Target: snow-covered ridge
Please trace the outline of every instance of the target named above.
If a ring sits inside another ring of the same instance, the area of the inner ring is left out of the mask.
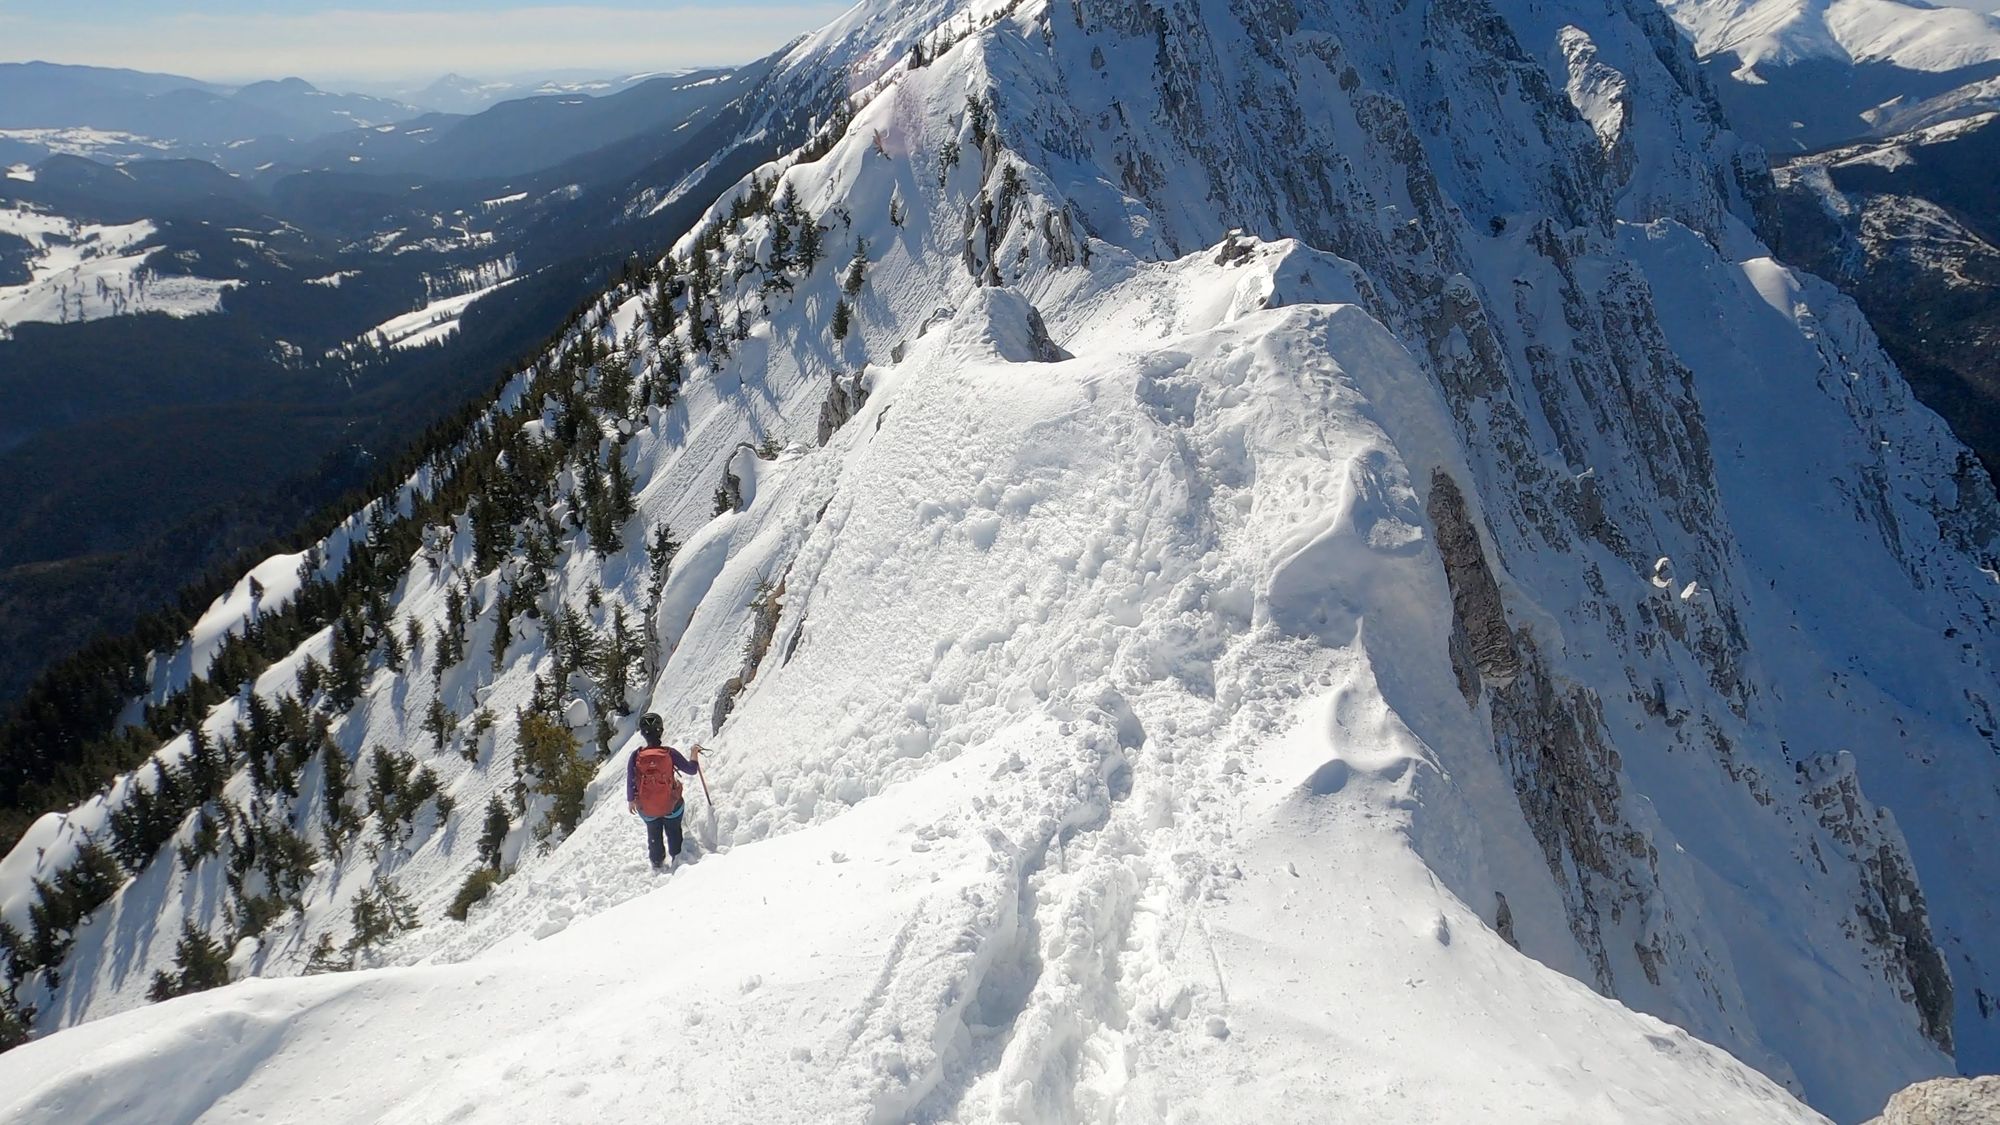
[[[1735,54],[1743,73],[1753,73],[1758,65],[1782,65],[1815,60],[1860,63],[1887,63],[1919,72],[1943,72],[2000,60],[2000,18],[1965,8],[1885,0],[1664,0],[1664,6],[1688,32],[1701,56]]]
[[[367,680],[287,788],[238,773],[223,794],[318,848],[289,903],[233,955],[237,974],[287,975],[348,943],[385,877],[402,887],[423,927],[359,950],[405,969],[235,986],[122,1015],[174,961],[182,921],[233,938],[226,856],[159,857],[80,927],[61,982],[27,982],[43,1030],[109,1017],[0,1056],[9,1112],[28,1120],[169,1106],[285,1115],[480,1119],[672,1100],[719,1120],[1295,1119],[1331,1105],[1374,1119],[1809,1120],[1860,1120],[1909,1079],[1990,1060],[1996,902],[1963,858],[1993,844],[1991,490],[1883,358],[1851,304],[1771,259],[1743,224],[1751,162],[1686,82],[1693,60],[1656,9],[1578,6],[1370,13],[1318,0],[1267,12],[1242,6],[860,5],[786,63],[863,91],[845,136],[810,162],[787,156],[724,199],[673,255],[683,293],[614,292],[544,361],[521,433],[580,439],[494,559],[482,501],[438,524],[384,601]],[[632,721],[621,702],[658,710],[674,743],[713,742],[691,869],[652,883],[618,793]],[[506,812],[523,753],[519,709],[549,711],[614,753],[589,770],[574,830],[534,839],[555,808],[539,795]],[[326,772],[380,747],[413,755],[440,792],[341,846]],[[651,650],[621,693],[565,655],[578,635],[613,636],[636,615]],[[480,816],[498,797],[507,879],[460,924],[443,914],[482,856]],[[632,477],[636,512],[617,543],[589,529],[612,460]],[[331,660],[331,629],[260,674],[260,698],[295,693],[306,659]],[[628,1066],[663,1024],[701,1037],[682,1069]],[[627,963],[684,926],[672,969],[635,987]],[[607,395],[607,369],[675,390],[671,405]],[[646,548],[663,526],[683,541],[657,591]],[[143,772],[70,821],[89,828],[152,779]],[[305,1093],[356,1084],[324,1065],[335,1057],[369,1070],[332,1111]],[[387,1046],[455,1055],[421,1075],[387,1064]],[[455,602],[470,615],[462,660],[440,654]],[[822,241],[816,269],[799,264],[803,214]],[[250,708],[238,698],[208,718],[219,737]],[[413,620],[432,641],[388,659]]]

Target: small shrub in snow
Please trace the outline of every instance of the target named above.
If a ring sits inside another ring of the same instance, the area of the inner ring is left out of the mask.
[[[938,159],[939,163],[938,186],[942,189],[948,181],[950,172],[956,167],[961,158],[961,145],[956,137],[949,137],[941,144]]]
[[[325,973],[351,970],[354,966],[353,953],[342,951],[336,947],[331,934],[322,933],[313,947],[303,971],[304,975],[319,975]]]
[[[476,761],[479,755],[483,739],[497,724],[497,718],[489,708],[481,707],[473,715],[464,741],[461,746],[461,755],[468,761]]]
[[[504,873],[495,867],[479,867],[469,874],[446,911],[447,915],[456,921],[464,921],[472,907],[487,897],[495,886],[505,878]]]

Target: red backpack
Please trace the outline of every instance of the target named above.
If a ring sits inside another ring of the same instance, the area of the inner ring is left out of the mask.
[[[663,747],[648,747],[638,751],[635,757],[637,780],[637,806],[642,815],[654,817],[666,816],[682,804],[682,787],[671,751]]]

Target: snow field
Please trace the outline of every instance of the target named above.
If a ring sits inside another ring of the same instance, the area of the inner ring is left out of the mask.
[[[648,701],[679,745],[702,740],[716,809],[694,802],[697,864],[657,882],[621,804],[622,754],[602,764],[577,831],[545,851],[517,831],[505,857],[518,871],[460,926],[439,917],[473,862],[470,814],[512,783],[510,718],[549,659],[528,617],[495,672],[484,621],[438,687],[458,717],[486,705],[503,725],[468,761],[426,746],[431,667],[378,676],[335,735],[349,752],[408,747],[436,769],[461,811],[446,827],[424,812],[406,846],[321,863],[305,909],[238,957],[245,972],[297,972],[316,937],[344,938],[352,895],[383,873],[410,891],[426,924],[380,953],[414,984],[407,1003],[371,976],[221,990],[128,1015],[185,917],[220,925],[216,879],[155,866],[91,923],[40,1027],[87,1024],[0,1059],[26,1120],[55,1116],[86,1082],[35,1061],[120,1025],[164,1043],[235,1020],[243,1004],[356,990],[318,1039],[247,1053],[190,1102],[283,1116],[358,1074],[328,1060],[384,1058],[369,1037],[494,1046],[479,1091],[388,1077],[353,1116],[483,1117],[505,1101],[580,1120],[629,1095],[656,1106],[680,1075],[631,1065],[637,1046],[706,1028],[697,1098],[719,1120],[1814,1120],[1784,1088],[1845,1120],[1872,1113],[1887,1090],[1952,1062],[1919,1027],[1897,943],[1871,942],[1868,866],[1847,840],[1896,856],[1903,832],[1855,790],[1816,808],[1813,788],[1856,779],[1901,813],[1954,974],[1980,981],[1991,897],[1957,856],[1990,839],[1982,745],[1965,728],[1993,645],[1970,547],[1948,544],[1953,444],[1909,402],[1849,305],[1772,264],[1730,207],[1729,148],[1632,20],[1565,5],[1504,14],[1535,48],[1572,47],[1603,135],[1540,96],[1493,44],[1458,44],[1495,67],[1394,76],[1421,29],[1316,0],[1302,4],[1303,103],[1257,87],[1264,111],[1160,124],[1156,81],[1257,78],[1264,43],[1221,4],[1196,5],[1216,57],[1156,57],[1059,9],[1030,3],[885,89],[827,156],[784,175],[826,229],[826,263],[792,292],[759,293],[763,216],[732,235],[721,322],[750,319],[727,362],[694,361],[676,405],[650,411],[620,451],[642,486],[629,546],[602,559],[567,543],[542,608],[644,604],[642,532],[668,523],[685,542],[650,627],[662,661]],[[1459,485],[1510,644],[1532,648],[1547,698],[1512,701],[1529,752],[1580,725],[1604,738],[1602,758],[1562,762],[1502,744],[1503,675],[1454,675],[1452,602],[1425,503],[1442,471]],[[799,49],[857,84],[893,71],[940,5],[864,4]],[[468,574],[463,520],[433,575],[421,560],[394,598],[396,623],[440,620],[445,584]],[[1223,233],[1247,220],[1323,236],[1340,208],[1356,260]],[[1330,199],[1260,177],[1273,153],[1324,156]],[[846,341],[828,333],[840,273],[861,238],[869,265]],[[808,448],[836,378],[871,395],[824,448]],[[967,96],[1003,89],[991,167],[965,122]],[[1451,107],[1480,134],[1410,130],[1394,100]],[[761,589],[779,600],[772,646],[745,668]],[[1014,217],[991,233],[972,204],[1014,182]],[[139,1070],[101,1054],[114,1118]],[[654,975],[598,967],[634,944],[666,964]],[[1594,163],[1605,139],[1640,150],[1615,182]],[[725,470],[738,479],[744,510],[711,515]],[[607,299],[597,311],[622,339],[639,310]],[[651,952],[685,928],[706,938],[680,958]],[[1981,1050],[1961,986],[1961,1050]],[[475,602],[490,606],[505,575],[477,576]],[[1570,804],[1530,825],[1544,789]],[[1779,417],[1799,440],[1755,441]],[[297,657],[258,685],[287,690]],[[476,991],[468,973],[519,965]]]
[[[752,507],[703,530],[736,546],[721,568],[678,567],[675,580],[713,589],[778,569],[770,541],[793,544],[778,639],[708,763],[720,815],[691,798],[693,835],[719,852],[654,883],[617,795],[603,791],[580,831],[459,926],[426,927],[404,951],[428,966],[226,989],[104,1020],[0,1058],[0,1068],[28,1077],[38,1050],[74,1051],[70,1076],[28,1083],[8,1109],[21,1119],[258,1113],[273,1120],[589,1120],[622,1106],[671,1104],[716,1121],[1343,1119],[1362,1113],[1402,1120],[1815,1120],[1776,1087],[1729,1058],[1511,952],[1428,874],[1404,836],[1427,760],[1373,686],[1366,623],[1429,575],[1421,532],[1390,526],[1401,469],[1335,361],[1305,372],[1274,361],[1368,336],[1372,322],[1335,308],[1260,312],[1163,345],[1048,364],[1007,362],[993,342],[1019,338],[1019,301],[987,300],[931,331],[829,448],[762,465]],[[653,701],[691,741],[688,680],[709,683],[741,637],[712,618],[712,596],[691,615]],[[328,1066],[370,1081],[330,1096]],[[1350,584],[1344,569],[1374,551],[1388,559]],[[1184,414],[1170,427],[1154,415],[1180,392]],[[1577,1068],[1580,1058],[1621,1077],[1606,1085]],[[598,788],[623,783],[614,759]]]

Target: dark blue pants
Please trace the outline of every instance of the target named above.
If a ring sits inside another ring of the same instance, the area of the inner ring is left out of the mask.
[[[642,817],[646,826],[649,858],[652,864],[656,866],[663,864],[666,855],[678,856],[683,846],[682,821],[683,805],[672,813],[661,817]]]

